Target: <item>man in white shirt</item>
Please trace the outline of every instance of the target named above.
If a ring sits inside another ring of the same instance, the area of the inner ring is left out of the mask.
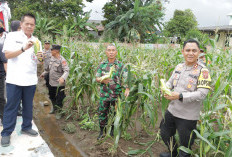
[[[9,33],[6,39],[4,44],[3,51],[5,55],[8,60],[6,81],[7,97],[7,102],[4,109],[3,122],[3,130],[1,133],[2,138],[1,140],[1,144],[4,148],[10,145],[10,134],[14,131],[16,123],[17,115],[18,107],[19,109],[20,100],[22,100],[23,111],[22,114],[23,122],[21,126],[21,133],[26,134],[30,136],[36,136],[39,134],[34,130],[32,128],[33,106],[33,100],[37,82],[38,82],[37,75],[37,63],[39,58],[41,58],[37,56],[42,56],[42,52],[38,52],[36,57],[33,44],[38,40],[31,34],[34,32],[36,21],[35,16],[31,14],[25,14],[21,19],[21,29],[23,30]]]

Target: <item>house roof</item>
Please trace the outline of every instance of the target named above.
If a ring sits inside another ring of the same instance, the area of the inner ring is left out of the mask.
[[[104,31],[104,26],[100,23],[104,20],[89,20],[86,22],[91,23],[95,25],[97,30],[98,30],[98,32]],[[95,30],[93,29],[88,26],[85,27],[90,31],[91,31]]]
[[[101,24],[101,22],[104,20],[89,20],[86,22],[90,23]]]
[[[100,25],[99,25],[97,26],[96,27],[97,31],[99,32],[104,31],[104,26]],[[89,30],[87,31],[94,31],[94,29],[88,26],[85,27]]]
[[[98,29],[96,30],[100,31],[104,31],[104,26],[100,25],[99,25],[95,27]]]
[[[215,30],[222,31],[232,31],[232,25],[226,25],[222,26],[216,26],[202,27],[197,28],[201,31],[217,31]]]

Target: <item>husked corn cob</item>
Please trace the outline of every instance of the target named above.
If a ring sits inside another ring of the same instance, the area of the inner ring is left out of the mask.
[[[40,44],[38,39],[36,39],[36,41],[34,43],[34,52],[36,55],[39,50],[40,52]],[[40,58],[38,60],[41,62],[44,60]]]
[[[99,78],[102,79],[99,81],[103,81],[104,80],[112,77],[114,70],[115,72],[115,67],[113,65],[110,69],[110,71],[103,76]]]
[[[166,94],[171,95],[171,92],[169,88],[167,87],[164,79],[160,79],[161,85],[161,87],[160,87],[162,91]]]
[[[40,46],[38,38],[34,43],[34,53],[37,54],[37,53],[40,49]]]

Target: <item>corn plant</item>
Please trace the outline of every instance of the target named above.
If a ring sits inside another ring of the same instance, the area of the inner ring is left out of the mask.
[[[116,116],[113,118],[115,126],[114,150],[117,150],[118,142],[122,133],[126,133],[129,128],[136,130],[136,122],[140,122],[143,129],[152,137],[156,135],[152,130],[157,126],[158,116],[158,111],[165,111],[169,102],[163,98],[160,92],[160,79],[169,79],[176,65],[184,61],[180,50],[168,46],[160,49],[149,50],[138,46],[133,45],[125,46],[116,42],[118,53],[117,59],[124,63],[128,71],[128,82],[130,89],[130,95],[126,98],[122,95],[118,103]],[[232,53],[220,49],[214,48],[205,57],[212,62],[208,65],[212,80],[212,88],[203,103],[201,118],[195,131],[198,137],[196,143],[199,147],[193,150],[181,147],[179,148],[188,152],[196,156],[204,157],[213,156],[231,156],[232,148],[231,136],[232,128],[231,109],[232,111],[232,64]],[[70,69],[70,74],[67,83],[68,96],[66,100],[68,103],[68,110],[75,110],[80,117],[84,115],[89,107],[89,115],[92,116],[96,113],[99,101],[99,85],[95,79],[96,70],[99,64],[106,59],[104,43],[98,45],[91,43],[84,43],[71,38],[68,43],[66,39],[58,38],[56,42],[63,45],[62,55],[67,59]],[[155,142],[151,142],[148,149],[140,153],[144,153],[152,151],[150,148]],[[138,135],[136,132],[132,138]]]

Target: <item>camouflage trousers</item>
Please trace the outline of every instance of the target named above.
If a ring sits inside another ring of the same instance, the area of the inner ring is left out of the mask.
[[[98,110],[99,114],[99,121],[100,127],[104,127],[106,126],[108,122],[108,118],[109,112],[114,112],[115,115],[115,102],[117,101],[105,101],[100,99],[100,105]]]

